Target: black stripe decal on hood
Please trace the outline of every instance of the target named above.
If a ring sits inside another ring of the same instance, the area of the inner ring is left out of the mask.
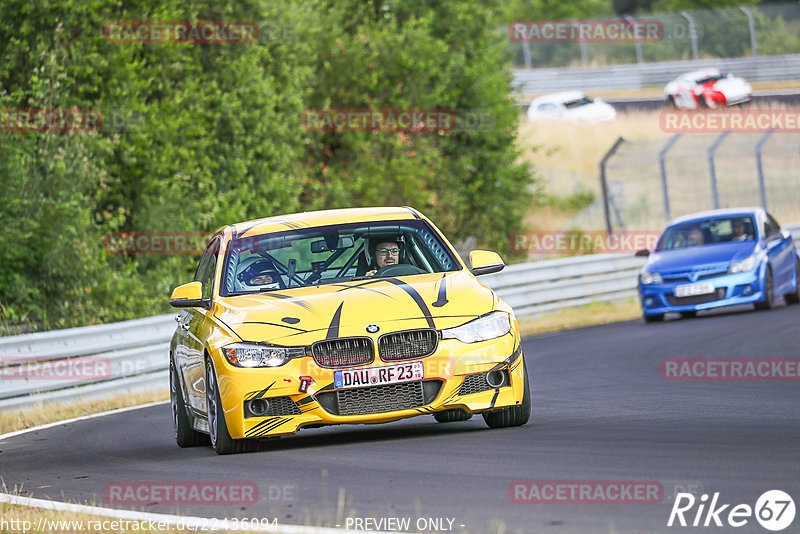
[[[432,319],[432,315],[429,309],[420,295],[415,289],[405,282],[394,278],[384,278],[385,281],[395,284],[406,292],[416,303],[426,320],[429,327],[435,329],[435,325]]]
[[[341,317],[342,308],[344,303],[342,302],[336,311],[332,319],[327,332],[326,339],[333,339],[339,337],[339,328]]]
[[[441,307],[448,303],[448,299],[446,297],[446,274],[444,274],[441,280],[438,292],[438,300],[431,305],[434,307]]]
[[[302,329],[281,324],[267,322],[253,321],[245,321],[247,322],[236,323],[232,323],[232,326],[235,326],[247,324],[261,324],[280,327],[285,328],[299,332],[304,333],[310,332],[307,330]]]

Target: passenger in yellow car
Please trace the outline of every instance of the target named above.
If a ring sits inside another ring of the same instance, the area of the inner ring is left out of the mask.
[[[259,286],[260,289],[273,289],[281,287],[279,275],[275,269],[273,264],[268,260],[260,260],[251,264],[240,272],[237,277],[240,281],[249,286]]]
[[[374,264],[376,267],[365,273],[365,276],[373,276],[380,268],[392,265],[397,265],[399,262],[400,248],[397,242],[393,241],[384,241],[377,243],[373,256],[374,256]]]

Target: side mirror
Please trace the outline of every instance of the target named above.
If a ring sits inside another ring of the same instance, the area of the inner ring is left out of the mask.
[[[493,273],[501,271],[505,266],[504,262],[498,254],[492,251],[478,250],[472,250],[469,255],[471,267],[470,271],[474,276]]]
[[[638,257],[647,257],[651,254],[649,250],[647,249],[641,249],[636,251],[635,256]]]
[[[197,307],[210,308],[210,301],[202,299],[202,286],[201,282],[195,281],[176,287],[173,291],[169,301],[170,305],[177,308],[192,307]]]

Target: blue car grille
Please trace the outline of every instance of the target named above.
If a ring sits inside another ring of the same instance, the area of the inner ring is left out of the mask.
[[[705,303],[707,302],[711,302],[725,298],[726,292],[726,288],[717,288],[714,293],[684,297],[675,297],[674,294],[669,294],[665,296],[671,305],[679,306]]]
[[[675,273],[664,273],[662,276],[664,282],[687,282],[691,280],[691,272],[677,272]],[[711,272],[706,272],[700,271],[701,274],[696,276],[696,280],[702,280],[727,274],[727,270],[715,270]]]

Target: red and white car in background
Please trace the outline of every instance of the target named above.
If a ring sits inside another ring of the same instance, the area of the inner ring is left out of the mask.
[[[752,98],[752,88],[748,82],[743,79],[716,69],[706,69],[690,72],[682,75],[668,83],[665,88],[665,96],[668,104],[679,109],[715,108],[734,105],[749,102]]]

